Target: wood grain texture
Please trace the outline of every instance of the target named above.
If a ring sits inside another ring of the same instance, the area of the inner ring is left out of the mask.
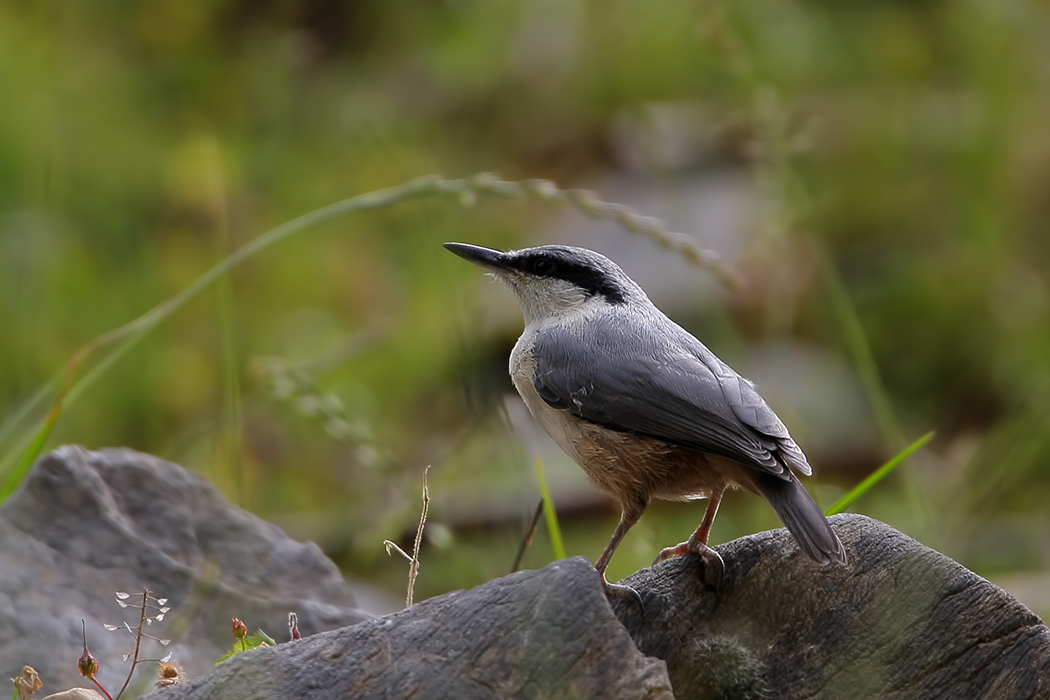
[[[880,522],[859,515],[845,514],[830,519],[846,549],[850,564],[821,566],[804,557],[785,529],[760,533],[716,547],[725,561],[725,581],[719,594],[704,587],[696,557],[678,557],[623,580],[640,592],[645,603],[645,616],[620,600],[612,604],[643,653],[665,660],[678,700],[717,698],[895,700],[983,699],[1050,699],[1050,631],[1034,613],[996,586],[935,551]]]

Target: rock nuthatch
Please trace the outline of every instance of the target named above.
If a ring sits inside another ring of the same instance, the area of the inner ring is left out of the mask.
[[[846,561],[845,550],[823,514],[792,470],[811,475],[807,459],[778,417],[755,390],[754,385],[724,363],[702,343],[658,310],[639,286],[608,258],[584,248],[554,245],[504,252],[467,244],[446,243],[446,249],[488,270],[513,290],[524,314],[525,329],[510,355],[510,377],[530,411],[556,443],[579,464],[594,484],[617,500],[622,510],[621,520],[595,565],[609,594],[638,598],[630,588],[607,583],[604,572],[617,546],[654,498],[673,500],[710,499],[703,520],[687,542],[662,550],[655,561],[690,552],[700,556],[720,582],[724,566],[718,554],[707,546],[708,535],[726,487],[740,487],[764,497],[805,553],[820,564]]]

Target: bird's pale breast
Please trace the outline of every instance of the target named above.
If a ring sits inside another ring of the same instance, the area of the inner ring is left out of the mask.
[[[613,430],[577,417],[569,411],[550,407],[538,394],[533,384],[534,363],[529,340],[524,334],[511,354],[510,370],[513,383],[532,414],[550,436],[584,471],[595,485],[621,502],[631,499],[645,499],[684,500],[703,497],[722,486],[738,486],[753,490],[744,467],[726,459],[704,454],[643,435]]]

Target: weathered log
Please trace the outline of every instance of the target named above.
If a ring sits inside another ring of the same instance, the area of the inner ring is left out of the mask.
[[[596,572],[586,559],[576,558],[554,563],[541,570],[516,573],[466,591],[458,591],[424,601],[396,614],[273,647],[246,651],[220,664],[213,673],[184,685],[157,691],[149,697],[159,700],[203,700],[210,697],[228,700],[307,698],[313,700],[418,698],[460,700],[484,700],[508,698],[580,698],[673,700],[664,664],[640,653],[607,604]]]
[[[631,604],[615,599],[612,605],[642,652],[665,660],[677,699],[824,698],[919,700],[997,698],[1017,700],[1050,698],[1050,631],[1039,618],[1007,593],[948,558],[878,521],[859,515],[840,515],[830,519],[849,555],[848,566],[819,566],[804,556],[784,529],[756,534],[716,547],[725,561],[725,578],[717,593],[704,584],[705,573],[696,557],[680,557],[638,572],[624,581],[642,593],[645,617]]]
[[[626,599],[613,599],[612,607],[647,660],[638,655],[617,624],[611,624],[596,574],[584,559],[573,559],[432,599],[395,615],[273,649],[250,652],[219,667],[215,673],[184,688],[159,692],[158,699],[220,697],[273,699],[292,696],[389,698],[670,697],[659,659],[666,662],[671,687],[678,700],[828,698],[918,700],[970,698],[1044,699],[1050,696],[1050,631],[1035,615],[996,586],[888,526],[860,515],[843,515],[832,521],[850,556],[849,565],[820,567],[804,556],[784,529],[757,534],[717,547],[727,564],[720,589],[714,590],[695,556],[679,557],[627,578],[645,602],[642,610]]]

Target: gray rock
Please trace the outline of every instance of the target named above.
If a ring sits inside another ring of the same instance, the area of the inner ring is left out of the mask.
[[[702,583],[704,574],[695,557],[680,557],[638,572],[624,581],[640,592],[645,604],[644,620],[633,605],[614,599],[613,606],[643,653],[664,659],[678,700],[718,698],[828,698],[916,700],[999,698],[1014,700],[1050,698],[1050,631],[1038,617],[998,587],[886,525],[859,515],[840,515],[831,520],[850,557],[850,565],[821,567],[805,558],[784,529],[761,533],[716,547],[727,565],[723,586],[717,594]]]
[[[786,530],[759,533],[718,547],[727,565],[721,590],[708,589],[696,557],[679,557],[627,578],[644,599],[644,613],[629,601],[613,598],[612,607],[647,660],[625,637],[625,629],[613,621],[593,569],[583,558],[558,562],[538,572],[525,572],[427,601],[395,615],[270,649],[250,651],[220,666],[215,673],[181,687],[156,692],[157,700],[221,698],[375,698],[670,697],[667,677],[678,700],[828,698],[918,700],[966,698],[1044,699],[1050,696],[1050,631],[1036,616],[997,587],[888,526],[862,516],[844,515],[832,519],[852,561],[848,566],[820,567],[803,556]]]
[[[348,628],[324,633],[274,647],[249,650],[222,663],[213,673],[183,685],[159,690],[150,696],[156,700],[228,700],[308,698],[312,700],[412,698],[468,700],[523,698],[579,698],[673,700],[664,663],[641,654],[611,611],[590,561],[579,557],[554,563],[541,570],[520,572],[465,591],[458,591],[424,601],[406,610]]]
[[[277,528],[229,504],[210,483],[174,464],[123,448],[91,452],[78,447],[63,447],[40,459],[16,493],[0,509],[0,678],[13,677],[26,663],[38,669],[47,693],[86,683],[76,670],[81,650],[81,618],[86,619],[89,647],[102,666],[97,677],[114,694],[130,669],[120,658],[134,649],[133,639],[126,630],[106,631],[101,624],[138,623],[138,610],[118,608],[114,591],[138,592],[147,587],[173,607],[165,620],[146,628],[155,637],[182,637],[167,648],[146,640],[141,657],[157,658],[171,651],[190,677],[209,671],[215,659],[232,646],[231,616],[242,618],[252,631],[260,627],[279,639],[287,638],[287,612],[296,611],[304,634],[339,628],[372,617],[358,609],[338,569],[314,544],[293,542]],[[138,671],[144,677],[153,670],[148,663]]]
[[[312,545],[292,542],[276,528],[227,504],[212,486],[175,465],[127,450],[88,451],[67,446],[43,458],[0,513],[0,672],[13,676],[25,664],[36,666],[49,692],[85,683],[76,673],[81,617],[89,620],[89,644],[102,665],[100,680],[114,691],[128,670],[119,657],[132,649],[128,633],[103,631],[100,622],[136,622],[135,610],[117,608],[112,592],[148,587],[185,615],[183,624],[173,616],[148,630],[160,637],[189,626],[174,652],[193,681],[154,692],[157,700],[328,698],[660,698],[699,699],[831,699],[1050,698],[1050,629],[1001,589],[884,524],[853,514],[831,519],[848,552],[850,565],[820,567],[804,557],[785,530],[761,533],[717,547],[727,564],[722,588],[708,589],[696,557],[679,557],[627,578],[644,599],[644,612],[625,599],[607,601],[590,562],[578,557],[435,598],[383,618],[364,620],[337,569]],[[281,639],[289,610],[297,611],[305,639],[245,652],[211,670],[211,662],[231,645],[230,618],[235,615]],[[158,657],[167,651],[153,643],[142,655]]]

